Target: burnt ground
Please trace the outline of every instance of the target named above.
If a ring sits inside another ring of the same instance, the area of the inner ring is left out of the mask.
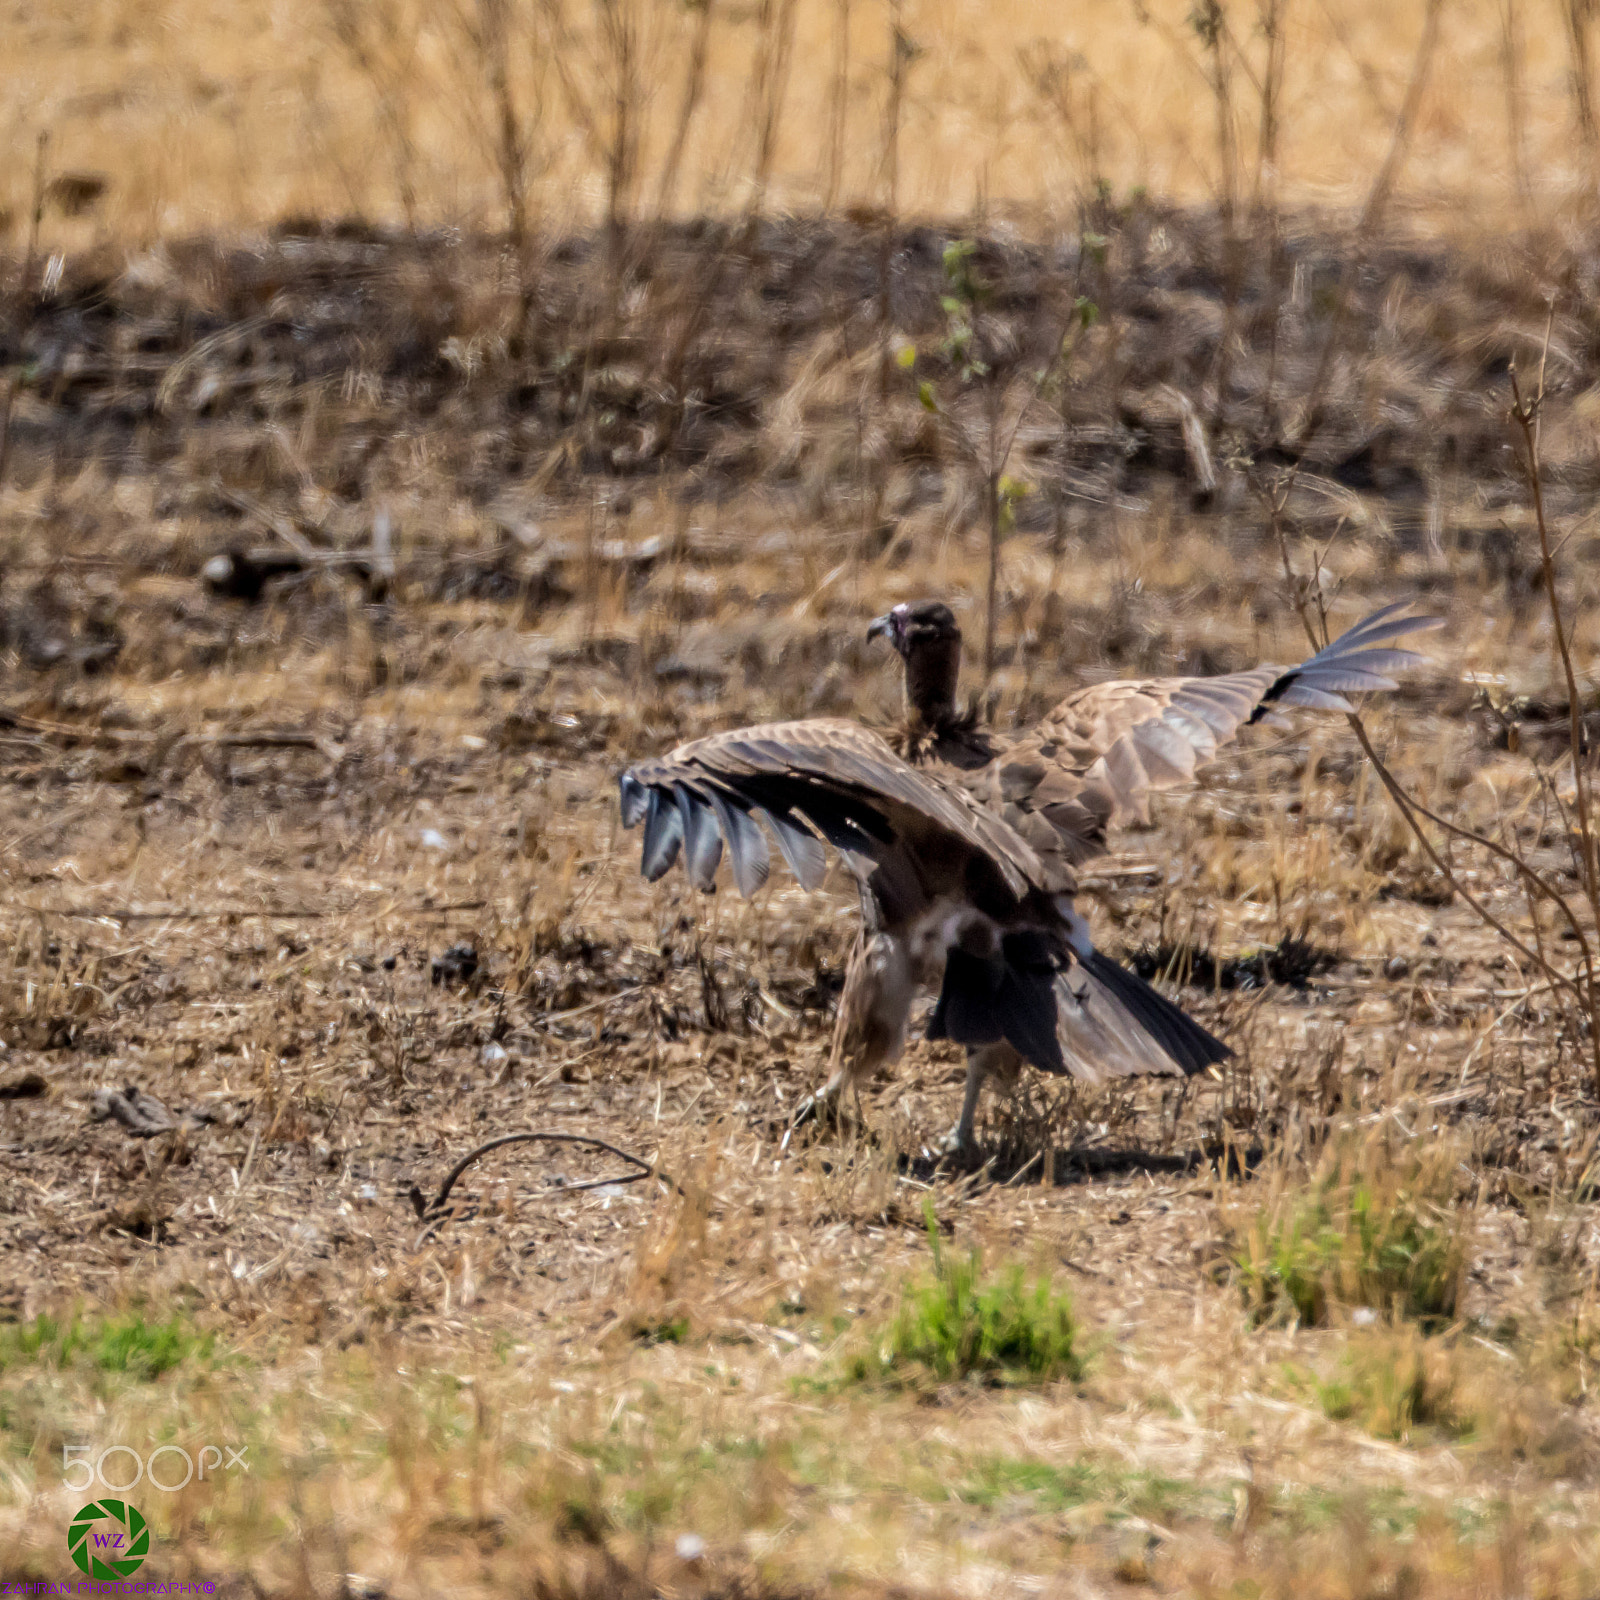
[[[868,1100],[869,1140],[781,1142],[790,1111],[820,1079],[854,908],[844,881],[808,898],[783,876],[753,904],[640,881],[615,811],[614,774],[629,759],[736,720],[817,713],[894,716],[894,676],[863,638],[865,619],[900,597],[946,592],[980,641],[986,534],[973,464],[990,398],[1017,423],[991,714],[1022,721],[1088,675],[1230,669],[1304,650],[1263,499],[1281,490],[1295,561],[1324,546],[1336,622],[1401,597],[1451,617],[1426,669],[1373,715],[1395,769],[1430,801],[1577,883],[1534,764],[1565,770],[1567,701],[1538,604],[1536,546],[1505,415],[1509,363],[1537,367],[1553,287],[1543,454],[1582,672],[1592,663],[1593,257],[1582,240],[1383,241],[1363,251],[1312,218],[1286,230],[1281,256],[1231,277],[1207,218],[1140,207],[1059,242],[993,238],[952,269],[943,232],[794,223],[739,234],[693,228],[618,247],[577,239],[518,263],[485,241],[384,239],[352,226],[68,265],[55,298],[13,307],[5,355],[15,386],[0,501],[1,1160],[0,1309],[17,1320],[69,1306],[175,1305],[258,1352],[427,1349],[435,1366],[503,1337],[600,1392],[591,1357],[639,1329],[748,1343],[778,1362],[817,1358],[816,1306],[864,1316],[884,1304],[919,1247],[924,1203],[992,1248],[1058,1252],[1089,1326],[1173,1353],[1210,1328],[1275,1406],[1217,1258],[1222,1206],[1339,1119],[1461,1149],[1477,1244],[1465,1302],[1476,1328],[1567,1312],[1593,1243],[1587,1213],[1595,1092],[1583,1033],[1398,826],[1339,719],[1251,738],[1090,875],[1098,937],[1164,978],[1240,1051],[1218,1082],[1097,1091],[1033,1083],[1017,1108],[985,1107],[998,1165],[974,1179],[942,1171],[927,1154],[959,1101],[958,1055],[922,1042]],[[654,1183],[567,1192],[621,1168],[591,1152],[517,1146],[462,1179],[459,1215],[426,1232],[413,1206],[472,1145],[518,1127],[586,1134],[656,1161],[703,1197],[693,1217]],[[29,1551],[62,1424],[23,1418],[7,1444],[27,1467],[13,1535]],[[1500,915],[1527,918],[1510,873],[1463,845],[1451,864]],[[1338,1478],[1366,1449],[1317,1436],[1315,1470]],[[1081,297],[1098,309],[1060,368],[1049,365]],[[191,1529],[185,1548],[203,1568],[225,1547]],[[144,1095],[172,1125],[131,1130]],[[1100,1429],[1136,1385],[1120,1367]],[[1571,1237],[1550,1256],[1555,1198]],[[884,282],[894,341],[878,349]]]

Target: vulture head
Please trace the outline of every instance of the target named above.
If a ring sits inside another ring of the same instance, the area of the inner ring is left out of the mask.
[[[956,691],[960,665],[961,633],[952,610],[940,600],[901,603],[873,621],[868,630],[867,638],[886,637],[904,661],[906,698],[910,708],[929,726],[937,726],[956,717]]]

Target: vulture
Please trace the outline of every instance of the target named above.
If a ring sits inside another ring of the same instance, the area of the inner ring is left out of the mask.
[[[841,997],[827,1082],[806,1108],[836,1113],[841,1096],[903,1053],[912,1002],[919,990],[938,993],[926,1033],[967,1047],[967,1076],[960,1117],[940,1148],[956,1157],[976,1156],[974,1118],[985,1079],[1014,1085],[1022,1064],[1092,1083],[1138,1074],[1194,1074],[1229,1057],[1228,1047],[1137,975],[1097,948],[1074,902],[1079,866],[1105,849],[1108,825],[1119,816],[1145,816],[1150,793],[1184,783],[1242,728],[1291,707],[1350,711],[1345,694],[1396,688],[1390,674],[1424,659],[1392,641],[1443,625],[1443,619],[1406,615],[1407,601],[1377,611],[1296,667],[1266,665],[1228,675],[1105,682],[1072,693],[1031,728],[1009,734],[985,725],[956,703],[962,634],[948,604],[902,603],[871,623],[867,638],[886,638],[904,663],[905,723],[886,736],[850,720],[821,718],[744,727],[696,739],[620,774],[620,805],[625,828],[643,823],[641,872],[655,882],[681,857],[690,882],[709,893],[725,849],[740,894],[755,895],[770,873],[769,833],[796,879],[809,890],[821,884],[830,845],[858,881],[863,918]]]

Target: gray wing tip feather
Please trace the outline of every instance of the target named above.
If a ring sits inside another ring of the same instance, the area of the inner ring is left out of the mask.
[[[645,816],[640,871],[647,881],[655,882],[665,875],[677,857],[683,838],[682,812],[670,792],[652,786],[648,791]]]
[[[1445,626],[1448,618],[1433,616],[1400,616],[1413,602],[1401,601],[1380,609],[1352,626],[1305,662],[1306,666],[1346,656],[1413,633],[1434,631]]]
[[[647,807],[649,790],[634,776],[631,769],[622,773],[618,777],[621,819],[625,829],[631,829],[644,819]]]
[[[1391,691],[1400,685],[1386,674],[1426,664],[1428,657],[1412,650],[1384,648],[1390,641],[1413,633],[1432,631],[1447,625],[1444,617],[1399,615],[1409,609],[1411,601],[1397,601],[1369,615],[1281,678],[1282,689],[1262,702],[1351,712],[1353,708],[1338,691],[1355,692]]]
[[[1355,708],[1340,694],[1297,682],[1277,698],[1278,704],[1301,708],[1352,712]]]
[[[770,831],[796,880],[808,891],[818,889],[826,873],[826,855],[822,842],[795,817],[780,818],[725,791],[718,784],[654,778],[643,782],[632,768],[619,775],[622,820],[626,829],[644,823],[640,871],[647,881],[656,882],[668,872],[682,851],[686,871],[697,888],[710,893],[725,844],[736,884],[743,899],[751,899],[770,878],[770,854],[761,823]]]
[[[714,889],[716,871],[723,853],[723,842],[717,819],[704,795],[682,782],[673,785],[682,820],[683,846],[685,869],[696,888],[708,894]]]

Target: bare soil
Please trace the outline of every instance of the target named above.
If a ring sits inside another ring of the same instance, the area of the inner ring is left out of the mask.
[[[921,1042],[866,1101],[867,1135],[784,1141],[793,1107],[819,1080],[855,909],[843,874],[809,897],[781,874],[754,904],[641,882],[613,798],[625,762],[736,720],[827,712],[893,718],[895,674],[863,637],[867,618],[900,597],[945,593],[979,642],[986,529],[954,429],[987,403],[949,348],[944,230],[801,223],[568,241],[523,264],[486,242],[323,228],[230,247],[201,241],[122,265],[72,261],[54,298],[13,307],[4,360],[16,383],[0,498],[0,872],[0,1309],[17,1320],[70,1306],[178,1305],[284,1374],[309,1350],[460,1370],[512,1339],[530,1383],[621,1394],[723,1361],[765,1405],[829,1362],[829,1329],[879,1315],[922,1250],[924,1198],[959,1235],[1060,1268],[1101,1351],[1090,1390],[1054,1401],[958,1400],[953,1434],[1044,1429],[1029,1449],[1094,1455],[1116,1438],[1203,1497],[1152,1523],[1173,1594],[1289,1580],[1295,1524],[1268,1479],[1523,1508],[1399,1579],[1401,1535],[1362,1533],[1378,1575],[1315,1593],[1468,1593],[1513,1534],[1547,1594],[1597,1574],[1587,1391],[1564,1403],[1561,1460],[1376,1441],[1274,1391],[1271,1375],[1326,1335],[1250,1329],[1224,1270],[1220,1203],[1336,1119],[1461,1143],[1475,1230],[1463,1333],[1579,1316],[1597,1255],[1588,1205],[1596,1093],[1583,1036],[1405,837],[1338,718],[1251,738],[1091,874],[1098,937],[1165,980],[1240,1052],[1218,1081],[1089,1092],[1040,1082],[985,1122],[997,1163],[976,1178],[939,1169],[929,1153],[959,1102],[958,1055]],[[1147,206],[1101,218],[1106,243],[983,239],[980,341],[1007,406],[1033,390],[1085,297],[1100,313],[1062,376],[1036,386],[1005,469],[1030,485],[1005,548],[993,715],[1021,721],[1090,676],[1226,669],[1305,652],[1257,490],[1299,465],[1289,513],[1294,550],[1325,547],[1336,624],[1401,597],[1451,617],[1424,671],[1374,713],[1392,763],[1432,801],[1559,866],[1564,833],[1538,810],[1531,761],[1565,761],[1565,720],[1505,415],[1509,364],[1532,374],[1546,341],[1545,285],[1563,287],[1546,354],[1548,485],[1584,670],[1593,662],[1594,256],[1548,237],[1464,253],[1424,239],[1360,247],[1314,218],[1294,224],[1272,269],[1230,271],[1206,217]],[[909,1514],[915,1562],[825,1540],[828,1518],[782,1489],[759,1551],[727,1522],[716,1569],[778,1580],[1004,1593],[1053,1568],[1036,1510]],[[700,1199],[651,1181],[569,1192],[626,1168],[600,1151],[517,1145],[469,1171],[448,1220],[426,1229],[415,1205],[473,1145],[523,1127],[591,1136],[658,1163]],[[51,1575],[59,1420],[12,1432],[16,1570]],[[175,1544],[193,1568],[295,1589],[279,1540],[190,1528]],[[433,1568],[414,1549],[383,1578],[397,1593],[512,1580],[462,1534]],[[1084,1533],[1083,1583],[1143,1582],[1120,1516]],[[1525,916],[1511,877],[1463,848],[1453,864],[1505,916]],[[1314,419],[1305,415],[1345,284],[1353,297]],[[878,347],[884,286],[892,330],[919,351],[913,375]],[[166,1132],[126,1127],[130,1085],[169,1114]],[[1184,441],[1186,407],[1206,418],[1217,482]],[[916,1408],[889,1409],[890,1454],[909,1461]],[[936,1552],[960,1549],[980,1577],[952,1578]],[[945,421],[918,405],[917,380],[937,385]]]

